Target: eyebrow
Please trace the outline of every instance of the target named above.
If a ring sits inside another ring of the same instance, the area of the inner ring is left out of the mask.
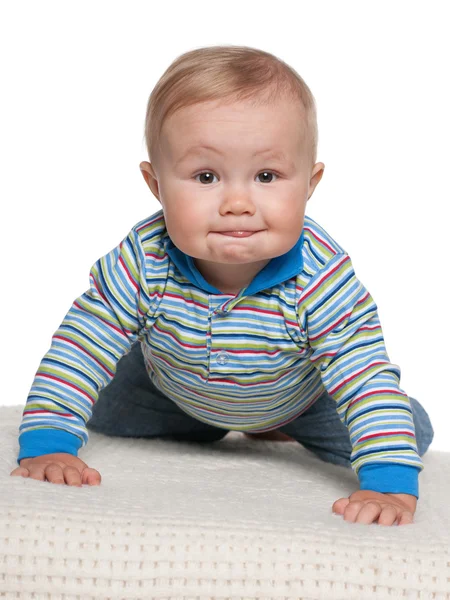
[[[187,150],[175,164],[176,166],[187,158],[189,154],[196,154],[201,153],[206,150],[207,151],[211,151],[223,156],[223,153],[219,150],[211,146],[207,145],[199,145],[188,148]],[[264,154],[268,154],[268,158],[274,158],[279,160],[282,162],[288,162],[284,154],[281,152],[274,151],[271,147],[270,149],[261,150],[254,153],[252,157]]]

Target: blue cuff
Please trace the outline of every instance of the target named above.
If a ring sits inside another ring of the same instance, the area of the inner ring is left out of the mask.
[[[401,493],[413,495],[418,499],[419,498],[418,483],[419,468],[414,466],[389,463],[374,463],[361,466],[358,472],[358,476],[361,490],[370,490],[382,493]]]
[[[78,451],[82,444],[82,440],[77,436],[64,430],[50,427],[45,429],[33,430],[22,433],[19,437],[20,452],[17,461],[20,467],[20,460],[45,454],[65,452],[77,456]]]

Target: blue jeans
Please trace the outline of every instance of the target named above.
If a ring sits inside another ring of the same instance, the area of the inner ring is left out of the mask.
[[[140,343],[136,342],[128,353],[119,360],[114,378],[100,393],[87,426],[90,430],[111,436],[143,438],[166,438],[180,441],[213,442],[221,439],[230,431],[197,420],[181,410],[176,404],[158,390],[152,383],[146,371]],[[351,467],[350,458],[352,447],[348,431],[338,417],[335,400],[325,391],[312,406],[288,424],[276,429],[293,438],[325,462]],[[424,455],[432,441],[434,433],[428,414],[417,400],[410,398],[419,456]]]

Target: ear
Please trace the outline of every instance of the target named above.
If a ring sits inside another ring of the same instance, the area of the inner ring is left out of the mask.
[[[308,200],[312,195],[317,185],[320,181],[323,175],[325,166],[324,163],[316,163],[313,168],[311,175],[309,186],[309,191]]]
[[[143,176],[148,186],[155,197],[160,201],[158,180],[153,167],[150,162],[144,161],[139,164]]]

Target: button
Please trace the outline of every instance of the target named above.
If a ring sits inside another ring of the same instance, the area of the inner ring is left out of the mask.
[[[226,364],[228,361],[228,355],[226,352],[222,351],[217,354],[217,362],[222,365]]]

